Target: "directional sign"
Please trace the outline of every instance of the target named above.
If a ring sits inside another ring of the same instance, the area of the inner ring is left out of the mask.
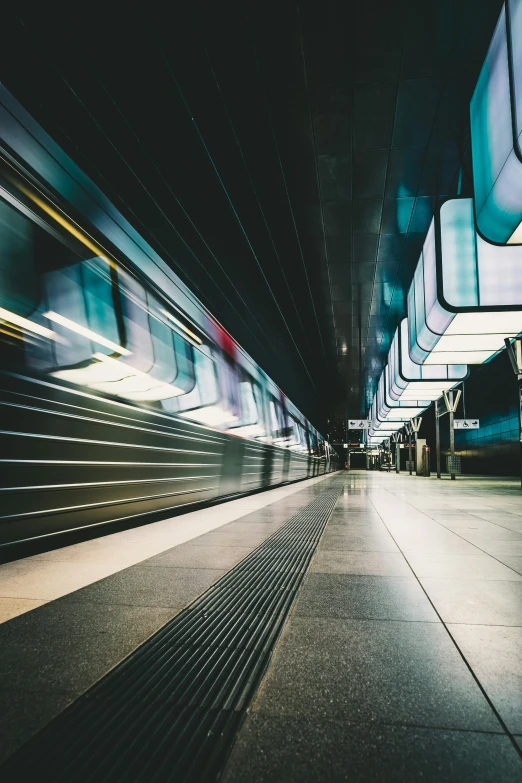
[[[454,419],[454,429],[475,429],[479,428],[480,424],[478,419]]]
[[[370,420],[357,419],[355,420],[348,420],[348,429],[352,430],[355,429],[369,429],[370,425]]]

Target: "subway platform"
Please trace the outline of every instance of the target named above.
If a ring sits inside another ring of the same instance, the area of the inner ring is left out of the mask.
[[[356,470],[321,477],[0,566],[0,723],[1,780],[69,780],[375,781],[518,781],[522,779],[522,493],[515,479],[461,478],[455,482]]]

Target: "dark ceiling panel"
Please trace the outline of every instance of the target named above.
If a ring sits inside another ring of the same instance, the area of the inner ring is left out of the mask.
[[[350,153],[352,144],[352,109],[351,92],[345,88],[328,87],[318,87],[311,91],[311,106],[313,118],[313,124],[317,154],[332,153]]]
[[[323,204],[324,222],[325,232],[327,236],[336,237],[350,237],[352,229],[352,207],[351,203],[343,203],[327,202]]]
[[[362,152],[354,154],[354,179],[353,196],[360,198],[370,198],[375,197],[382,198],[384,194],[384,188],[388,158],[388,152],[385,150],[371,150],[373,151]]]
[[[369,234],[353,234],[353,242],[354,254],[353,259],[354,265],[366,263],[374,263],[376,260],[379,235]]]
[[[353,202],[353,231],[359,233],[367,233],[378,234],[380,229],[383,204],[383,199],[355,199]]]
[[[390,152],[386,183],[386,187],[385,196],[393,198],[415,196],[418,188],[422,172],[426,151],[424,148],[407,148],[403,149],[392,149]]]
[[[389,198],[384,200],[382,216],[381,232],[383,235],[407,232],[410,224],[411,217],[415,202],[415,197],[404,197],[406,198],[393,199]]]
[[[317,161],[322,200],[326,202],[346,201],[350,201],[352,184],[351,181],[351,155],[347,154],[334,154],[326,155],[325,154],[317,156]]]
[[[405,313],[406,296],[432,214],[440,198],[458,192],[470,195],[469,100],[501,6],[501,0],[301,0],[272,7],[266,4],[175,4],[149,14],[126,7],[126,14],[84,15],[81,28],[47,4],[17,12],[2,45],[12,67],[2,76],[9,89],[115,203],[263,367],[319,425],[326,412],[366,413],[396,327]]]
[[[384,84],[374,83],[355,86],[354,103],[354,150],[360,151],[389,148],[394,115],[396,95],[396,88],[394,84]]]
[[[393,146],[397,148],[408,147],[422,147],[428,143],[431,135],[433,122],[435,116],[442,87],[441,81],[437,79],[414,79],[400,82],[397,104],[396,118],[393,136]]]
[[[328,256],[330,267],[336,264],[347,268],[351,262],[352,254],[351,232],[350,234],[344,237],[338,236],[327,235],[326,240],[328,251]]]

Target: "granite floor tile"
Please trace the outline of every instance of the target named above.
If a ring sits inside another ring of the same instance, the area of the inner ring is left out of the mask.
[[[227,571],[220,569],[176,567],[148,567],[140,565],[113,575],[66,596],[61,600],[65,602],[156,607],[170,607],[179,611],[201,594]]]
[[[32,561],[32,557],[8,563],[3,565],[0,571],[0,596],[8,598],[23,598],[33,600],[53,600],[68,592],[78,589],[97,580],[101,579],[111,572],[110,567],[97,563],[84,563],[62,562],[59,569],[53,561]]]
[[[353,781],[360,783],[416,783],[421,780],[427,783],[514,783],[522,777],[522,762],[509,739],[502,735],[452,731],[438,731],[421,728],[374,725],[355,725],[335,719],[324,720],[251,714],[247,718],[240,732],[221,780],[225,783],[258,783],[264,782],[307,783]]]
[[[403,533],[392,532],[399,546],[405,554],[413,553],[421,555],[439,555],[445,557],[449,555],[471,555],[480,554],[476,547],[471,543],[457,536],[443,536],[439,534],[429,534],[423,535],[417,532],[409,534]]]
[[[448,553],[442,554],[431,554],[415,552],[407,552],[407,558],[412,568],[419,578],[489,580],[522,581],[522,576],[498,561],[485,554],[472,554],[474,555]]]
[[[376,523],[370,523],[366,524],[354,523],[339,524],[336,520],[331,519],[327,527],[327,532],[334,534],[360,535],[363,536],[379,536],[385,538],[389,538],[390,534],[385,526],[382,522]]]
[[[522,556],[522,540],[505,540],[491,539],[481,540],[477,538],[473,542],[481,549],[494,556],[501,555]]]
[[[310,573],[306,578],[303,586],[300,591],[294,614],[300,616],[360,619],[440,622],[433,608],[417,580],[407,577],[359,576],[340,574]]]
[[[115,665],[166,623],[175,614],[172,610],[153,607],[138,607],[117,605],[73,604],[66,597],[45,605],[37,610],[19,616],[0,626],[0,689],[19,690],[22,696],[25,690],[52,692],[61,690],[78,695],[95,682]]]
[[[500,725],[443,626],[435,623],[401,622],[293,617],[286,626],[264,680],[253,703],[252,711],[280,715],[326,719],[334,715],[339,719],[354,722],[394,723],[471,730],[500,731]]]
[[[176,567],[200,569],[204,568],[222,570],[227,570],[233,567],[247,556],[253,550],[249,547],[207,546],[193,546],[191,541],[142,562],[141,567]]]
[[[517,556],[503,555],[495,554],[496,558],[510,568],[514,570],[518,573],[522,574],[522,556]]]
[[[383,522],[380,518],[362,517],[355,517],[351,515],[347,515],[343,517],[331,515],[329,525],[335,526],[352,527],[365,527],[371,529],[376,529],[380,530],[385,529]]]
[[[39,691],[33,691],[30,685],[23,688],[0,687],[0,703],[8,706],[9,720],[2,720],[0,730],[0,765],[4,761],[70,704],[77,696],[77,692],[68,692],[58,689]]]
[[[249,521],[251,522],[240,521],[229,523],[223,530],[224,533],[259,533],[263,534],[267,537],[271,535],[278,530],[281,526],[285,524],[287,520],[267,521]]]
[[[319,546],[319,550],[336,550],[359,551],[382,552],[398,552],[398,547],[390,536],[376,535],[369,535],[365,536],[349,534],[336,534],[330,528],[324,535]]]
[[[48,601],[40,600],[19,599],[13,598],[0,598],[0,624],[9,620],[21,614],[32,610],[44,605]]]
[[[388,576],[413,576],[412,572],[403,556],[399,553],[393,552],[352,552],[344,550],[332,550],[320,549],[316,554],[310,567],[310,573],[331,573]]]
[[[226,528],[220,530],[209,532],[202,536],[192,539],[191,543],[196,546],[206,546],[213,545],[222,546],[243,547],[247,546],[256,547],[265,541],[268,536],[266,533],[256,532],[252,532],[248,530],[242,531],[234,531],[228,532]]]
[[[517,627],[458,625],[449,625],[450,630],[463,654],[509,729],[513,733],[522,735],[522,627]]]
[[[490,544],[494,545],[496,544],[505,548],[512,545],[514,554],[522,554],[522,535],[516,532],[506,529],[497,527],[493,530],[479,530],[475,531],[471,530],[464,532],[459,531],[459,534],[476,544],[482,548],[486,545]]]
[[[513,581],[420,578],[421,582],[444,622],[472,624],[522,626],[522,583]]]

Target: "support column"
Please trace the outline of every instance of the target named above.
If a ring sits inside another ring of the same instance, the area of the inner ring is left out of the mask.
[[[412,473],[412,450],[411,441],[412,429],[410,424],[407,424],[405,427],[408,437],[408,444],[409,466],[409,474],[411,477]]]
[[[452,470],[454,467],[455,448],[454,431],[454,421],[453,398],[453,392],[449,392],[448,396],[451,406],[449,411],[450,445],[450,452],[451,464]],[[455,481],[455,473],[450,471],[450,479]]]
[[[393,434],[392,438],[395,445],[395,453],[396,469],[396,473],[399,474],[400,472],[400,445],[401,433],[397,431]]]
[[[504,340],[509,358],[514,372],[517,379],[517,386],[519,421],[519,434],[520,456],[520,463],[521,485],[522,487],[522,339],[516,338],[513,345],[508,337]]]
[[[437,478],[440,478],[440,418],[438,409],[438,405],[439,401],[435,399],[435,445],[437,461]]]
[[[450,440],[450,462],[451,466],[450,471],[450,478],[455,481],[455,452],[454,429],[454,414],[458,406],[461,394],[461,390],[459,390],[454,393],[453,391],[443,392],[444,399],[447,411],[449,414]]]
[[[422,421],[422,417],[416,417],[411,419],[410,428],[413,432],[415,437],[415,455],[416,475],[420,475],[418,471],[419,460],[418,445],[418,434]]]

